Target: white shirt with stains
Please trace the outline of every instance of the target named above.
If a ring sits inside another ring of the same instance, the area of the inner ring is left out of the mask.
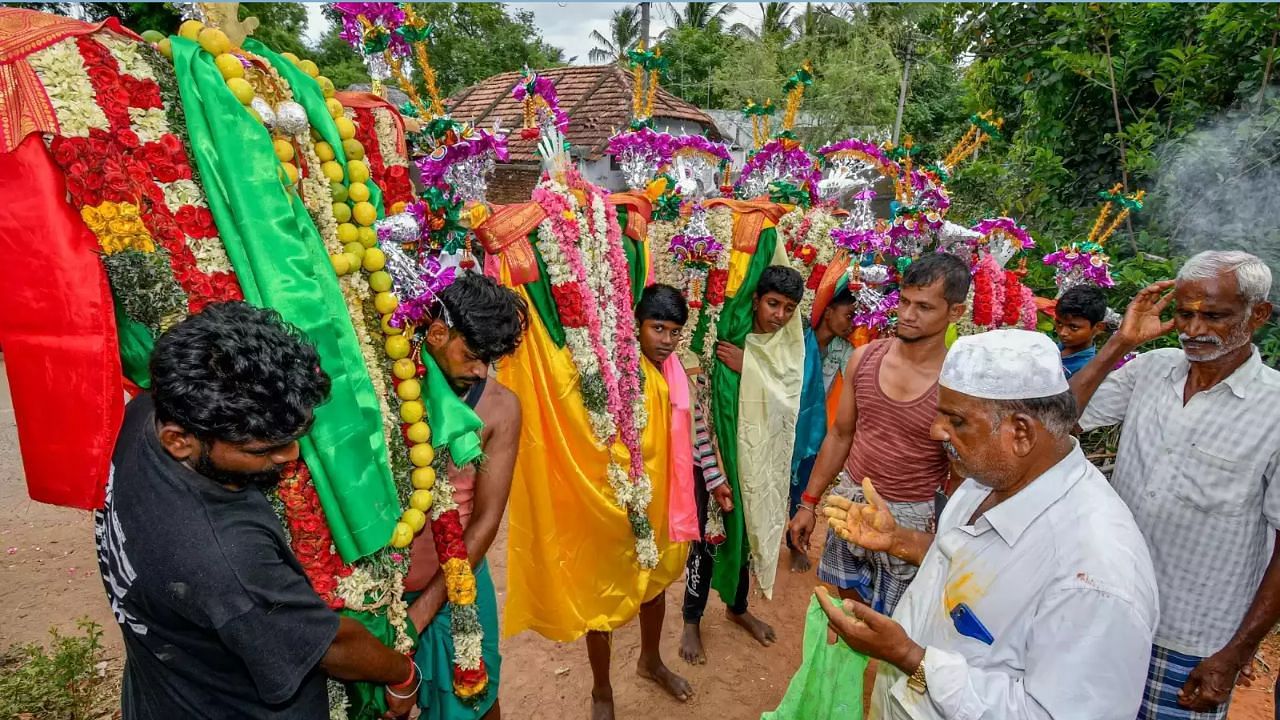
[[[1157,590],[1151,558],[1131,513],[1100,472],[1085,458],[1078,445],[1060,462],[1014,496],[967,524],[990,490],[969,479],[956,491],[940,517],[938,535],[893,616],[915,642],[927,647],[924,663],[929,692],[923,696],[908,688],[906,675],[882,663],[874,689],[870,717],[897,720],[1055,719],[1130,720],[1136,716],[1143,691],[1158,614]],[[977,623],[952,620],[964,612]]]

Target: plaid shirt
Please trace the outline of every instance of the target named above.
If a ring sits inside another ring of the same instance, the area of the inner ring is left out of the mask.
[[[1155,645],[1203,658],[1221,649],[1234,635],[1257,591],[1271,556],[1276,529],[1280,527],[1280,488],[1271,488],[1280,471],[1280,372],[1263,365],[1256,347],[1250,359],[1220,384],[1194,395],[1184,407],[1183,394],[1190,365],[1181,349],[1162,349],[1142,354],[1112,374],[1103,383],[1084,412],[1079,425],[1087,430],[1124,422],[1112,484],[1130,508],[1150,548],[1158,582],[1161,607]]]

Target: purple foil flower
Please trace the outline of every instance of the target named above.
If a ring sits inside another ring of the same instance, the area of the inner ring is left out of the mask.
[[[526,68],[523,81],[512,90],[512,97],[522,102],[531,97],[541,98],[550,117],[555,126],[563,133],[567,130],[570,121],[559,105],[554,82],[545,76],[539,75]]]
[[[437,256],[428,255],[420,267],[419,277],[423,289],[417,295],[403,298],[387,322],[393,327],[401,328],[408,324],[419,325],[429,317],[439,298],[440,293],[454,281],[456,276],[456,268],[452,267],[443,268]]]
[[[818,150],[817,154],[828,162],[838,159],[842,156],[853,157],[861,160],[878,169],[882,172],[895,175],[900,172],[898,165],[886,155],[881,147],[874,143],[856,138],[852,138],[830,144]]]
[[[987,219],[974,226],[972,230],[980,234],[984,240],[989,236],[999,234],[1016,242],[1012,243],[1020,250],[1034,247],[1034,242],[1028,233],[1012,219],[1007,217],[1001,217],[992,219]]]
[[[715,263],[723,249],[723,244],[719,242],[712,235],[700,236],[691,236],[680,234],[672,238],[669,249],[674,256],[687,267],[700,268],[709,268]]]
[[[779,138],[768,142],[745,164],[735,187],[746,198],[757,197],[766,193],[773,182],[785,182],[808,190],[812,201],[816,203],[816,188],[820,175],[812,158],[799,145]]]
[[[690,153],[703,154],[714,157],[724,162],[731,162],[731,157],[727,147],[721,143],[714,142],[701,135],[685,135],[674,138],[673,151],[676,155]]]
[[[339,36],[363,55],[371,38],[366,35],[371,31],[360,21],[362,17],[375,28],[374,32],[387,35],[387,41],[394,54],[408,56],[408,45],[393,32],[404,23],[405,14],[398,4],[387,2],[341,2],[333,4],[333,8],[342,16],[343,26]]]
[[[504,162],[509,158],[505,137],[496,136],[484,130],[474,129],[465,138],[452,145],[439,145],[428,155],[415,160],[423,184],[436,187],[447,194],[452,190],[451,183],[446,181],[446,176],[450,168],[482,155],[492,155],[497,161]]]

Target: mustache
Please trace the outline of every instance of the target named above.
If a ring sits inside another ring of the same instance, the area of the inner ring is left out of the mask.
[[[949,440],[945,440],[941,442],[943,449],[952,460],[958,460],[960,456],[954,445]]]
[[[1181,343],[1193,342],[1218,346],[1222,345],[1223,341],[1218,337],[1209,335],[1203,336],[1194,336],[1184,333],[1179,333],[1178,338]]]

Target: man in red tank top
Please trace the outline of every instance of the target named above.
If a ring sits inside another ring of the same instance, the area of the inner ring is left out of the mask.
[[[939,374],[947,351],[945,337],[948,326],[963,315],[971,277],[965,262],[950,254],[929,254],[910,265],[902,275],[896,337],[880,340],[857,349],[849,363],[835,424],[827,434],[789,529],[793,543],[806,550],[815,525],[816,504],[829,486],[839,478],[835,493],[861,502],[861,479],[870,476],[887,501],[898,524],[926,532],[933,522],[935,493],[944,488],[950,475],[949,460],[940,443],[929,436],[936,413]],[[829,533],[818,571],[819,579],[836,587],[843,597],[859,599],[889,616],[917,569],[890,555],[854,547]]]

